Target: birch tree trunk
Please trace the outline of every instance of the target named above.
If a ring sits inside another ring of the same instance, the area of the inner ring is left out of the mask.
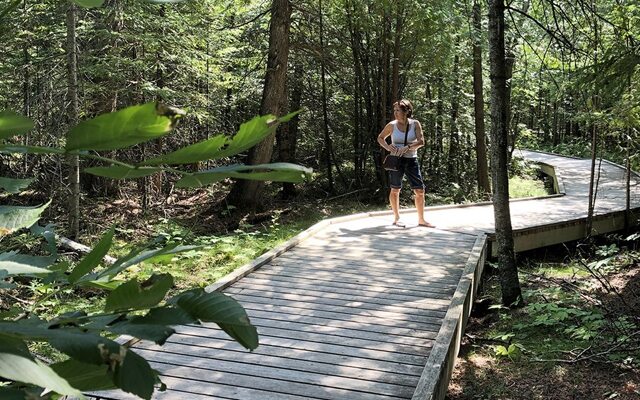
[[[496,238],[498,249],[498,258],[502,296],[502,302],[506,307],[521,303],[522,299],[515,259],[513,236],[510,215],[507,161],[508,118],[509,114],[508,103],[508,69],[505,53],[505,41],[504,0],[489,0],[489,43],[491,86],[491,146],[493,193],[493,200]]]
[[[75,3],[69,2],[66,15],[66,48],[67,58],[68,104],[67,115],[70,128],[78,123],[77,63],[76,32],[76,16],[77,12]],[[79,234],[79,221],[80,217],[79,204],[80,191],[79,170],[79,157],[76,155],[70,155],[67,160],[68,164],[68,180],[70,191],[68,201],[68,236],[71,238],[77,238]]]

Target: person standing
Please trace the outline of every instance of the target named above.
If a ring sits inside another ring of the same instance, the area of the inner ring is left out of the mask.
[[[424,146],[424,137],[420,122],[416,119],[412,119],[413,107],[410,101],[404,99],[393,103],[394,120],[387,124],[377,138],[379,145],[393,155],[401,157],[400,166],[397,171],[389,171],[389,177],[390,187],[389,200],[394,216],[393,226],[406,227],[400,220],[399,209],[399,198],[403,177],[406,176],[414,193],[414,201],[418,216],[418,225],[424,227],[436,227],[424,219],[424,185],[417,158],[417,149]],[[386,138],[391,136],[391,144],[387,143]]]

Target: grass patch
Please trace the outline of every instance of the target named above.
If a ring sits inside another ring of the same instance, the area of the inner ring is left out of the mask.
[[[509,198],[517,198],[534,197],[545,196],[549,194],[544,185],[543,181],[529,177],[515,176],[509,179]]]

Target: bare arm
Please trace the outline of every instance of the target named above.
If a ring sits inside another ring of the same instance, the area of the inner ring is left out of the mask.
[[[394,150],[395,152],[395,148],[386,142],[386,138],[390,136],[392,134],[393,130],[391,123],[388,123],[384,128],[380,134],[378,136],[377,141],[380,146],[384,149],[388,151],[393,153]]]

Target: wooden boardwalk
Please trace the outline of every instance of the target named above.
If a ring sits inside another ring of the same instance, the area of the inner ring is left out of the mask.
[[[138,342],[133,348],[150,361],[170,390],[156,393],[156,399],[406,399],[423,400],[443,397],[486,254],[488,240],[493,232],[493,211],[489,203],[469,206],[432,207],[427,210],[427,219],[438,225],[436,229],[417,228],[413,210],[402,211],[409,228],[401,229],[391,226],[389,212],[370,213],[321,222],[281,247],[270,252],[211,286],[210,290],[221,290],[237,299],[246,309],[260,336],[260,346],[253,352],[246,351],[214,325],[178,327],[175,335],[162,347],[146,342]],[[511,202],[514,229],[524,238],[522,248],[547,244],[562,239],[551,234],[575,225],[586,217],[589,161],[523,151],[525,157],[554,166],[562,195],[539,199]],[[595,205],[602,231],[619,227],[606,221],[624,210],[624,189],[621,168],[603,162],[600,195]],[[640,209],[640,177],[633,175],[632,206],[637,214]],[[105,399],[128,399],[132,396],[109,392],[100,395]]]

